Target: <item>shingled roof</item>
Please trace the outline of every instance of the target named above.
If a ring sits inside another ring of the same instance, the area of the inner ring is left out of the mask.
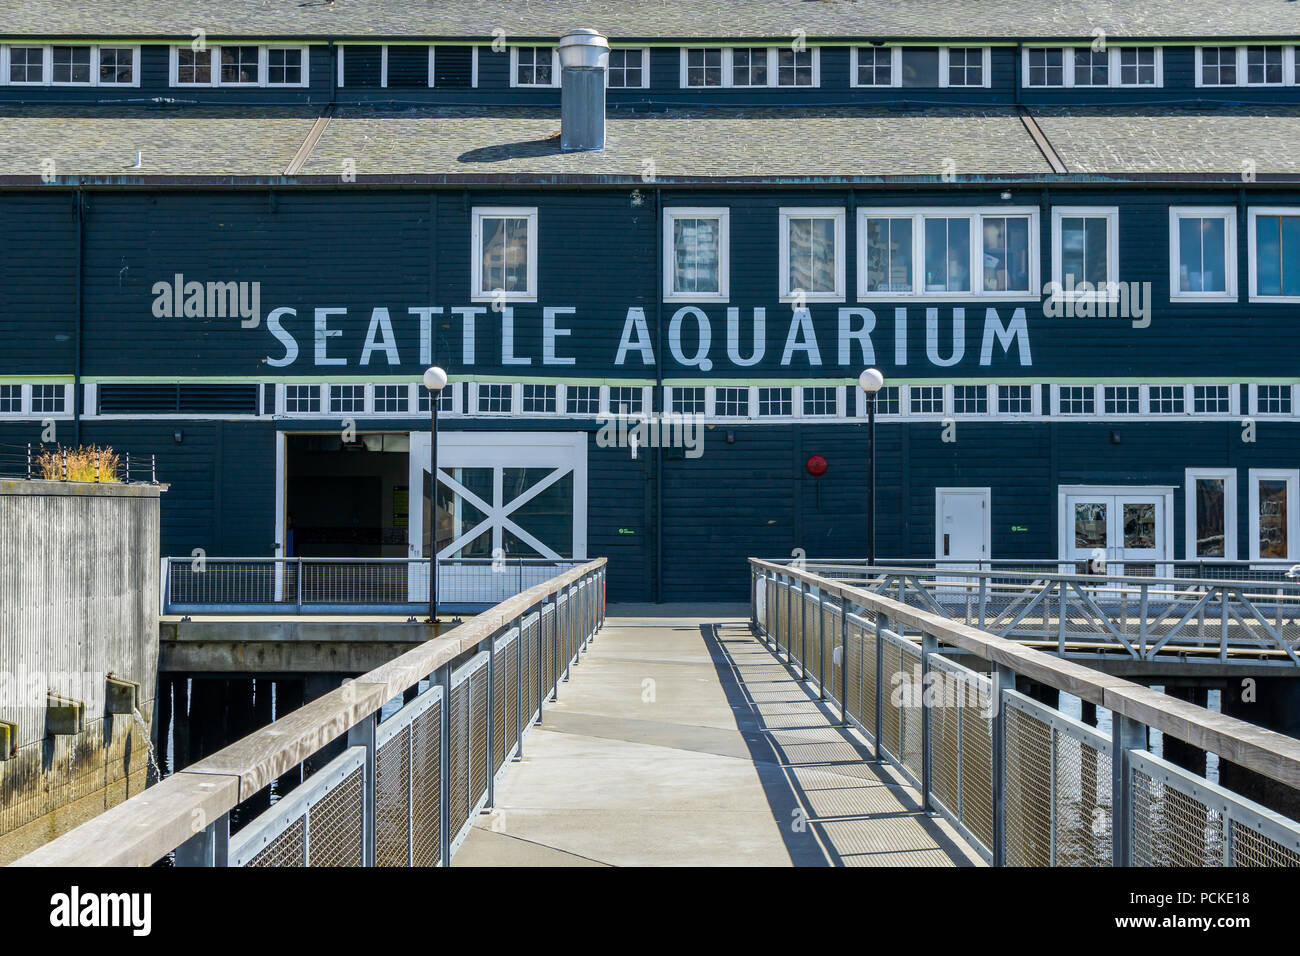
[[[114,0],[105,3],[76,0],[26,0],[7,4],[0,21],[0,37],[101,37],[116,36],[190,38],[195,29],[210,36],[335,38],[386,37],[475,39],[489,43],[498,29],[510,40],[554,39],[574,27],[593,27],[616,40],[701,38],[786,40],[800,31],[811,39],[1092,39],[1098,29],[1111,38],[1292,38],[1300,34],[1300,3],[1282,0],[1063,0],[1000,2],[992,0],[653,0]]]

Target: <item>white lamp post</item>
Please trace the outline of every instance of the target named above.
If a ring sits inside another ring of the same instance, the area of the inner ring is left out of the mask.
[[[431,535],[430,548],[430,573],[429,624],[436,624],[438,611],[437,504],[438,465],[437,440],[438,408],[440,393],[447,383],[447,374],[442,368],[434,366],[427,369],[423,375],[423,383],[430,394],[431,418],[430,470],[431,480],[431,489],[429,502]]]
[[[884,381],[883,373],[874,368],[868,368],[859,375],[858,383],[866,397],[868,420],[868,500],[867,517],[868,565],[874,568],[876,557],[874,531],[875,489],[874,454],[875,403],[877,392],[883,387]]]

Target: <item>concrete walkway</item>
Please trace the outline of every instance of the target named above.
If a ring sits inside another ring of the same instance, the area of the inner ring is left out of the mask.
[[[832,725],[833,714],[750,634],[746,607],[676,608],[612,607],[605,627],[524,743],[525,759],[510,766],[498,785],[496,809],[482,815],[453,861],[456,866],[529,865],[979,865],[979,860],[944,821],[921,815],[916,792],[891,769],[866,762],[869,751],[859,736]]]

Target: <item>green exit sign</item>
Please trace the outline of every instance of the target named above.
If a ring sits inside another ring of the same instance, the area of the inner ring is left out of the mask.
[[[1012,533],[1025,533],[1029,531],[1028,526],[1024,525],[1012,525],[1010,529]]]
[[[637,533],[635,529],[627,528],[618,528],[618,535],[634,535]]]

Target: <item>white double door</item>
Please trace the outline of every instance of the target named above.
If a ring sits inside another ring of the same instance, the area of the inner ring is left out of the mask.
[[[497,600],[508,576],[496,573],[522,559],[586,559],[587,467],[585,433],[439,431],[436,494],[430,466],[430,437],[427,432],[410,434],[409,555],[427,559],[436,537],[439,560],[449,562],[440,570],[440,601],[447,603],[478,603]],[[428,565],[411,566],[409,582],[412,601],[428,600]],[[430,515],[428,501],[436,502]]]
[[[1104,556],[1109,574],[1164,575],[1169,568],[1160,566],[1171,558],[1172,488],[1095,488],[1076,487],[1062,490],[1062,558],[1076,565],[1082,565],[1098,552]]]

